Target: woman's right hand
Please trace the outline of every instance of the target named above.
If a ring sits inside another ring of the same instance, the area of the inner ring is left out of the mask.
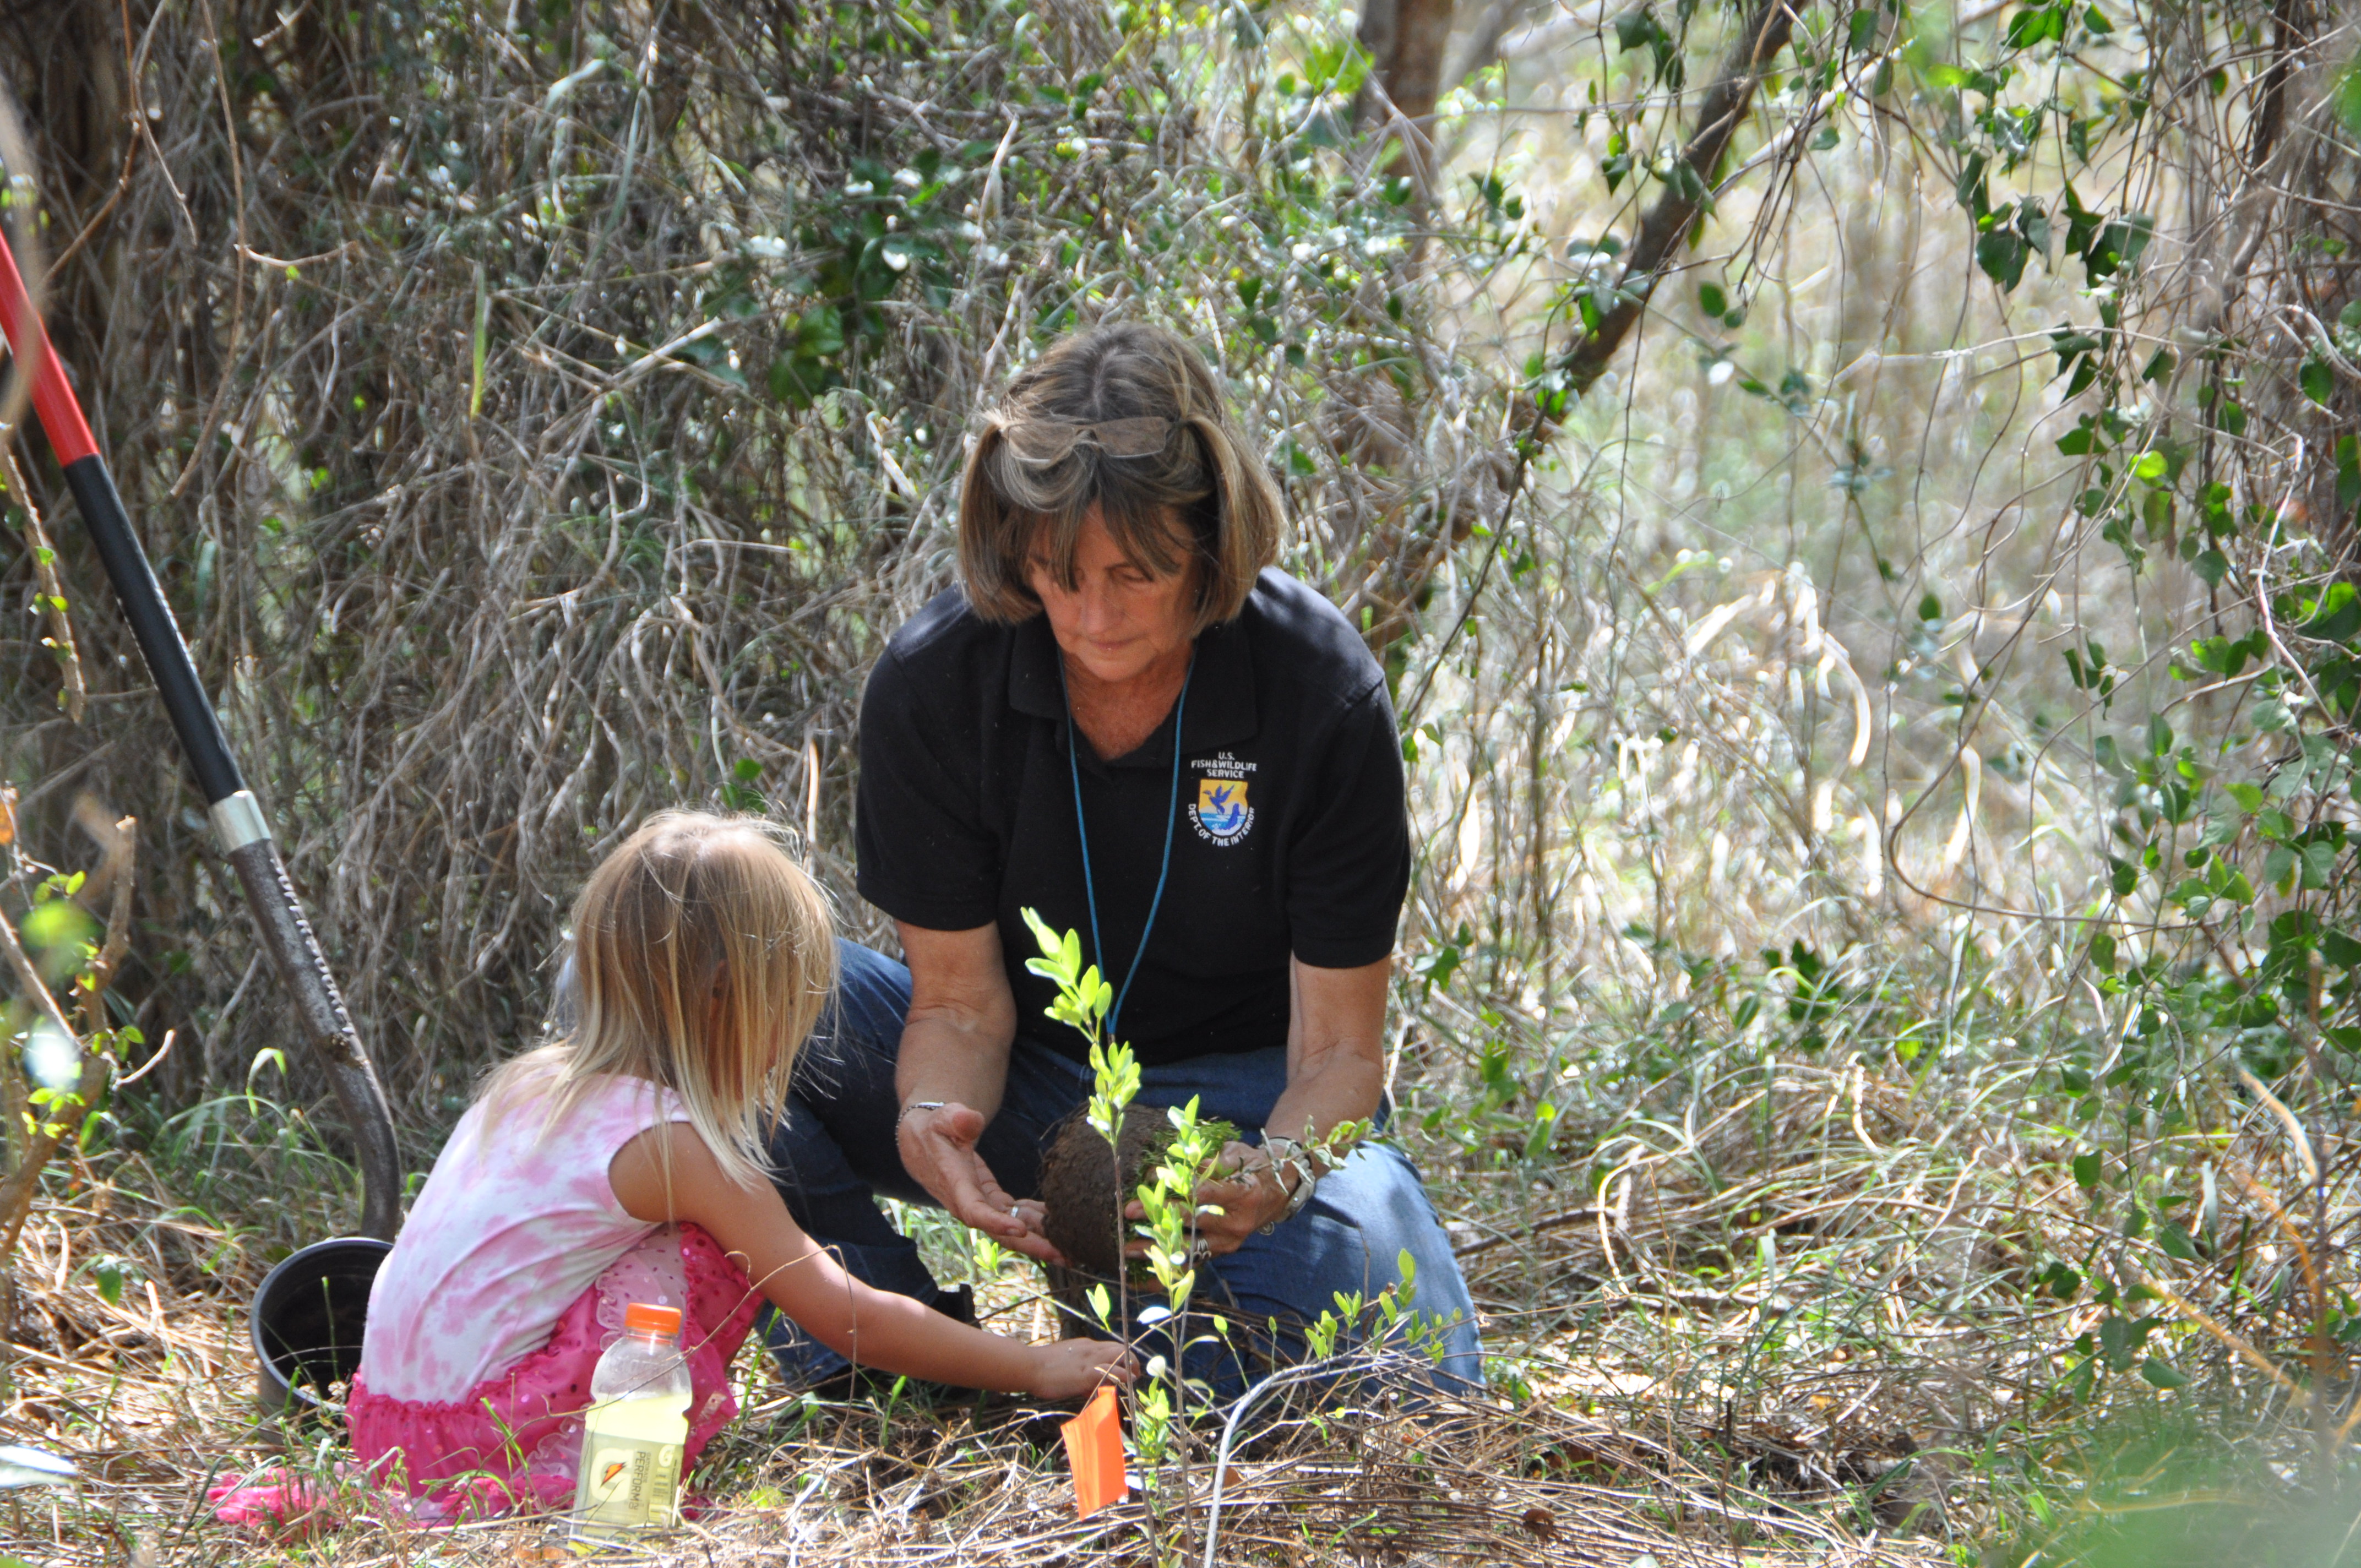
[[[938,1108],[914,1108],[902,1117],[897,1135],[904,1167],[953,1217],[1016,1251],[1044,1262],[1063,1263],[1065,1258],[1042,1233],[1043,1207],[1038,1201],[1016,1201],[1003,1189],[975,1147],[985,1127],[985,1117],[969,1106],[950,1102]]]
[[[1129,1386],[1137,1375],[1137,1362],[1128,1348],[1118,1343],[1079,1337],[1060,1341],[1034,1350],[1036,1369],[1026,1391],[1038,1398],[1059,1399],[1086,1395],[1106,1381]]]

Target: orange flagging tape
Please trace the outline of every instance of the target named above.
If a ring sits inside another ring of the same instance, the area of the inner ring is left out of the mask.
[[[1128,1494],[1115,1391],[1111,1385],[1102,1385],[1079,1416],[1064,1423],[1061,1430],[1075,1482],[1078,1517],[1086,1517],[1107,1506],[1122,1501]]]

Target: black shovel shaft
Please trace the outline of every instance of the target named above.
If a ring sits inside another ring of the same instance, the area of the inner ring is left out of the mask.
[[[213,827],[247,896],[264,947],[294,1005],[307,1042],[327,1073],[355,1138],[364,1188],[361,1232],[390,1241],[399,1225],[400,1166],[388,1102],[316,938],[290,883],[259,805],[246,785],[185,643],[7,247],[0,235],[0,323],[19,367],[32,367],[34,404],[122,611],[131,629],[209,809]]]
[[[210,806],[237,795],[247,788],[165,598],[140,545],[104,460],[93,452],[64,465],[63,474],[119,605],[128,622],[194,775]]]

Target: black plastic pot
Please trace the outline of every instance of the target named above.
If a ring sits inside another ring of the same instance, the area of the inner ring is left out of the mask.
[[[348,1384],[359,1363],[370,1288],[391,1244],[369,1237],[340,1237],[309,1245],[281,1260],[267,1276],[253,1300],[249,1314],[250,1336],[259,1365],[258,1398],[266,1413],[314,1417],[334,1412],[327,1396],[332,1384]]]

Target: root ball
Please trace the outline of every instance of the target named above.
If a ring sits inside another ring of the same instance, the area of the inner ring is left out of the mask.
[[[1122,1229],[1117,1215],[1118,1190],[1126,1201],[1148,1165],[1151,1147],[1159,1149],[1171,1130],[1164,1108],[1135,1102],[1126,1108],[1121,1130],[1122,1173],[1119,1184],[1114,1150],[1089,1121],[1086,1110],[1078,1110],[1057,1126],[1043,1157],[1041,1179],[1045,1232],[1073,1266],[1104,1280],[1114,1279],[1121,1266]]]

